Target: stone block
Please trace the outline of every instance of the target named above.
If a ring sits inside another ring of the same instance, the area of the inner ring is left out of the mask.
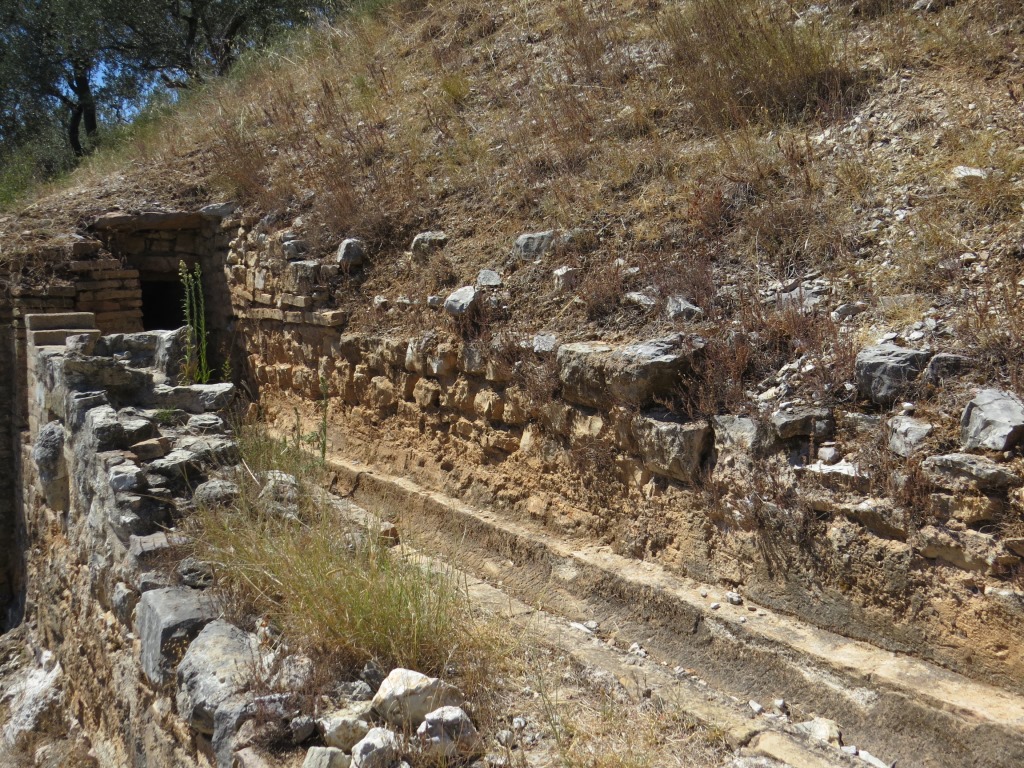
[[[140,599],[136,611],[136,631],[141,644],[141,663],[143,671],[151,683],[159,685],[166,681],[191,641],[203,627],[218,616],[219,612],[211,599],[205,593],[181,587],[169,587],[147,591]]]
[[[219,706],[230,698],[244,691],[251,683],[260,667],[261,656],[257,637],[219,619],[207,623],[190,644],[177,668],[177,692],[176,701],[178,713],[192,728],[205,735],[213,735],[216,713]]]
[[[662,410],[635,417],[633,424],[633,433],[643,464],[654,473],[688,484],[694,483],[706,466],[713,448],[713,431],[705,422],[681,422]]]
[[[94,313],[84,312],[70,312],[66,313],[38,314],[30,314],[25,316],[25,328],[30,331],[39,330],[64,329],[87,330],[96,328]]]

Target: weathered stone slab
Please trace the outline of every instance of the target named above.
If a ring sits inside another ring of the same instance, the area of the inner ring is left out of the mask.
[[[155,385],[148,403],[153,407],[161,409],[178,409],[193,413],[222,410],[230,404],[235,391],[234,385],[228,382],[212,384],[195,384],[180,386]]]
[[[141,663],[143,671],[152,683],[161,684],[166,680],[191,641],[205,625],[217,617],[219,612],[211,599],[202,592],[180,587],[169,587],[149,591],[142,595],[136,611],[136,629],[141,645]]]
[[[663,412],[638,416],[633,423],[633,433],[644,465],[654,473],[674,479],[690,485],[697,480],[709,460],[713,445],[713,431],[707,424],[702,422],[681,422]]]
[[[205,625],[189,646],[177,669],[177,690],[176,702],[179,715],[196,730],[207,735],[213,735],[217,708],[229,698],[242,692],[251,684],[260,665],[259,642],[255,635],[246,632],[222,620],[215,620]]]
[[[961,443],[965,449],[984,449],[996,451],[1006,451],[1018,444],[1024,435],[1024,402],[1015,394],[996,389],[981,389],[972,401],[968,403],[961,417]]]
[[[684,375],[692,370],[693,355],[704,345],[699,339],[675,335],[620,347],[591,342],[568,344],[559,346],[556,359],[563,398],[571,403],[596,408],[607,408],[621,404],[645,407],[653,404],[657,395],[670,395],[676,392],[682,384]]]
[[[953,453],[925,458],[921,466],[936,484],[953,490],[972,486],[982,491],[998,491],[1020,486],[1024,483],[1024,479],[1004,468],[995,462],[983,456],[964,453]]]
[[[931,357],[931,352],[906,348],[886,343],[867,348],[858,353],[855,364],[857,382],[860,393],[879,405],[889,405],[902,395],[925,367]]]
[[[906,458],[910,456],[921,447],[924,442],[932,433],[934,428],[930,423],[905,415],[898,415],[889,420],[888,424],[890,431],[888,444],[890,449],[898,455]]]
[[[833,435],[835,427],[834,417],[830,409],[826,408],[804,407],[798,407],[787,410],[777,411],[771,416],[771,421],[780,439],[785,440],[804,438],[827,439]]]

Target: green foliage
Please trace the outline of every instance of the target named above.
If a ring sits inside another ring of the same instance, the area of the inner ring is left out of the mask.
[[[59,131],[53,126],[43,125],[34,138],[4,153],[0,151],[0,210],[8,209],[20,199],[33,187],[67,171],[73,167],[75,160]]]
[[[183,310],[188,330],[185,347],[182,375],[185,379],[197,383],[208,383],[211,375],[211,371],[208,360],[208,338],[205,322],[205,303],[200,265],[196,264],[193,272],[189,271],[184,261],[179,261],[179,278],[184,289]]]
[[[172,409],[159,409],[154,414],[154,419],[158,424],[166,426],[175,426],[178,422],[176,412]]]
[[[98,145],[103,133],[133,120],[149,101],[226,73],[243,53],[263,46],[275,35],[344,7],[344,0],[192,0],[172,3],[167,0],[33,0],[0,4],[0,154],[5,170],[0,176],[0,203],[37,177],[51,177],[67,169],[66,154],[83,157]],[[37,142],[40,132],[64,134],[63,148]],[[15,168],[6,169],[13,159]]]

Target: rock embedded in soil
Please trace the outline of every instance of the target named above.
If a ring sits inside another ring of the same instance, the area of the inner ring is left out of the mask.
[[[679,320],[697,320],[703,317],[704,311],[684,297],[676,295],[668,297],[666,304],[666,315],[668,319],[672,321]]]
[[[429,712],[444,706],[459,706],[462,702],[463,696],[456,688],[437,678],[432,678],[412,670],[396,668],[386,677],[372,700],[373,708],[382,718],[392,725],[412,727],[418,726]]]
[[[468,314],[477,304],[479,293],[475,286],[465,286],[450,294],[446,299],[444,305],[445,310],[451,317],[462,317]]]
[[[414,238],[411,244],[410,249],[412,253],[418,256],[425,256],[443,248],[447,245],[449,238],[445,232],[441,231],[428,231],[417,234]]]
[[[423,753],[431,759],[441,761],[447,761],[455,759],[466,759],[479,753],[482,748],[482,740],[468,715],[459,707],[445,706],[427,714],[417,730],[417,736]]]
[[[898,415],[889,420],[888,424],[890,431],[888,443],[890,450],[902,457],[907,458],[920,448],[924,442],[933,432],[933,425],[922,420],[906,415]]]
[[[581,282],[583,277],[583,273],[581,269],[565,266],[553,270],[554,286],[557,293],[566,293],[576,288]]]
[[[622,297],[625,304],[636,306],[642,309],[646,310],[655,306],[656,300],[643,292],[628,292]]]
[[[534,233],[525,233],[517,237],[513,249],[515,255],[524,260],[532,260],[540,257],[551,248],[555,239],[555,232],[551,230]]]
[[[498,272],[490,269],[482,269],[478,274],[476,284],[477,288],[497,288],[502,286],[502,279]]]
[[[342,267],[346,269],[362,265],[364,260],[364,246],[361,240],[354,238],[347,238],[340,243],[336,253],[336,262]]]
[[[831,319],[835,322],[842,322],[848,320],[865,311],[868,307],[866,302],[850,302],[839,305],[831,314]]]
[[[961,443],[965,449],[985,449],[995,451],[1006,451],[1016,446],[1024,435],[1024,403],[1017,395],[1001,390],[989,388],[980,390],[965,408],[961,420]]]
[[[836,746],[841,745],[842,741],[841,731],[836,723],[829,719],[821,717],[816,717],[811,720],[794,725],[794,729],[809,736],[814,739]]]
[[[884,343],[861,350],[856,357],[855,367],[858,389],[863,396],[880,405],[889,405],[895,402],[924,369],[931,357],[931,352],[907,348],[888,343]]]

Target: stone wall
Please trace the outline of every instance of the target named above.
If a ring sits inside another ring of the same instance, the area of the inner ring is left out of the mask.
[[[163,406],[205,409],[202,398],[175,386],[167,333],[124,334],[138,326],[142,280],[153,273],[168,274],[180,258],[202,265],[209,322],[218,346],[234,351],[234,375],[244,375],[276,429],[310,435],[326,409],[329,454],[378,467],[512,520],[532,521],[566,541],[602,542],[620,554],[658,564],[678,574],[739,590],[752,600],[845,635],[929,660],[1015,691],[1024,691],[1024,647],[1008,641],[1024,628],[1024,603],[1016,586],[1024,544],[992,526],[999,514],[1020,504],[1021,468],[1009,442],[1017,432],[990,428],[990,411],[1016,411],[1012,396],[984,394],[966,402],[962,452],[920,457],[922,511],[893,495],[897,486],[840,457],[839,445],[874,445],[902,456],[917,450],[913,436],[925,428],[905,412],[888,419],[852,404],[844,410],[802,403],[690,421],[668,406],[684,395],[706,343],[694,334],[677,333],[635,342],[562,342],[550,335],[486,338],[434,301],[417,332],[349,332],[351,313],[372,311],[393,328],[406,306],[353,306],[348,282],[359,277],[350,247],[327,260],[309,258],[305,243],[268,223],[239,219],[228,209],[202,214],[116,214],[94,229],[104,242],[78,246],[78,257],[44,289],[17,289],[6,348],[17,371],[27,371],[10,422],[10,479],[22,477],[26,546],[52,548],[54,559],[29,565],[27,611],[83,681],[96,675],[71,652],[66,623],[107,628],[89,641],[103,686],[119,679],[136,703],[89,727],[110,732],[117,717],[131,720],[133,732],[110,753],[162,739],[153,754],[191,749],[189,738],[144,735],[165,709],[158,690],[128,679],[139,674],[128,655],[131,604],[152,587],[131,538],[151,536],[172,514],[157,493],[126,493],[112,486],[148,472],[119,445],[84,456],[73,450],[109,430],[124,437],[127,421],[152,432],[152,409]],[[858,368],[865,399],[880,398],[909,376],[929,375],[937,357],[904,350],[866,349]],[[19,321],[26,313],[80,308],[90,301],[109,329],[65,328],[34,319],[26,337]],[[50,480],[39,476],[38,439],[53,422],[66,447]],[[998,463],[977,439],[994,430],[1002,439]],[[59,606],[31,597],[64,595]],[[478,286],[480,302],[497,294]],[[119,331],[96,342],[100,330]],[[64,347],[67,335],[83,337]]]
[[[659,404],[680,399],[704,341],[681,333],[634,343],[561,343],[551,335],[475,342],[438,301],[424,333],[347,333],[347,315],[363,309],[345,303],[342,286],[359,272],[340,252],[326,260],[310,259],[288,230],[274,233],[262,222],[246,222],[233,242],[225,270],[248,354],[246,369],[255,381],[267,412],[285,432],[293,430],[296,409],[307,417],[302,430],[311,430],[326,398],[334,450],[512,518],[539,520],[561,535],[605,542],[619,552],[652,561],[704,581],[739,587],[751,598],[836,632],[941,663],[963,673],[1023,691],[1024,649],[1005,640],[1024,628],[1024,607],[1014,582],[1022,553],[985,523],[1010,506],[1015,479],[998,488],[933,470],[923,482],[929,509],[909,509],[890,496],[892,478],[875,476],[841,457],[837,445],[886,443],[890,423],[853,405],[846,412],[807,403],[689,422]],[[407,307],[381,304],[373,309],[390,326]]]
[[[53,654],[62,671],[63,705],[72,722],[90,740],[90,756],[101,766],[192,766],[204,764],[196,752],[207,747],[173,706],[173,664],[203,626],[221,616],[216,599],[173,583],[169,574],[154,564],[176,544],[164,531],[176,521],[181,500],[210,467],[230,461],[235,443],[223,435],[224,422],[206,412],[225,408],[234,392],[231,384],[177,386],[181,333],[167,331],[101,336],[90,313],[57,313],[27,316],[28,428],[20,450],[25,536],[33,552],[47,554],[28,558],[26,620],[39,644]],[[156,412],[174,415],[173,424],[157,419]],[[203,429],[190,428],[198,418]]]

